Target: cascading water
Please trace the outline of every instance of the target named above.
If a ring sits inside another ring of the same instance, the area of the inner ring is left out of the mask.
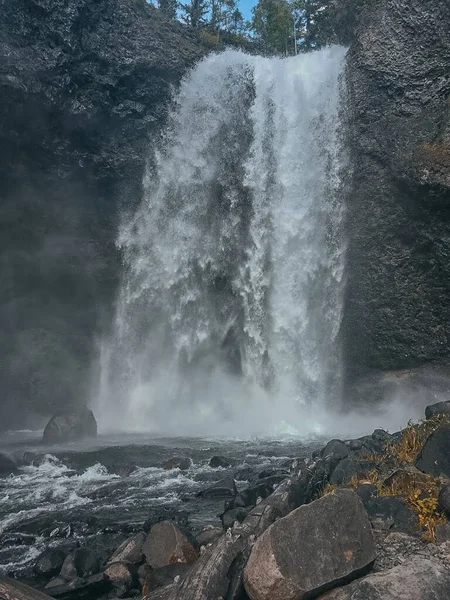
[[[324,406],[339,402],[339,331],[341,319],[343,276],[343,247],[340,228],[343,210],[339,195],[343,165],[339,136],[339,101],[345,49],[333,46],[325,50],[287,59],[252,57],[233,50],[207,57],[183,81],[167,130],[149,166],[145,184],[145,198],[137,212],[122,225],[119,240],[125,263],[114,335],[104,346],[100,404],[101,422],[117,429],[145,429],[172,434],[277,434],[287,430],[305,434],[317,429]]]

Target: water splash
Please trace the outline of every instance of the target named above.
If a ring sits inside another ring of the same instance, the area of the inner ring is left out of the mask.
[[[125,273],[121,287],[114,336],[104,344],[99,411],[101,422],[114,428],[144,429],[173,434],[278,434],[282,428],[307,433],[320,430],[320,410],[339,398],[340,362],[338,336],[341,319],[343,276],[343,247],[340,228],[343,210],[339,197],[342,151],[339,141],[339,98],[345,50],[337,47],[286,59],[253,57],[234,51],[210,56],[200,63],[183,82],[165,135],[151,160],[145,182],[145,199],[135,215],[123,222],[118,242],[125,260]]]

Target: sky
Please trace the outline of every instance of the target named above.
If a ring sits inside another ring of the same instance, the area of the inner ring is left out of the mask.
[[[238,2],[238,6],[245,19],[251,19],[252,15],[251,11],[252,7],[256,4],[255,0],[241,0]]]

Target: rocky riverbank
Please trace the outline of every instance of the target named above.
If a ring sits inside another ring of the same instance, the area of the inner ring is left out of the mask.
[[[211,468],[222,468],[231,475],[199,491],[194,502],[223,501],[223,511],[215,526],[211,524],[199,530],[190,525],[189,510],[168,515],[156,514],[138,531],[122,541],[109,556],[103,556],[87,545],[55,549],[49,546],[36,560],[32,588],[19,598],[38,598],[33,587],[50,597],[65,599],[130,597],[156,599],[294,600],[321,598],[329,600],[372,599],[447,600],[450,577],[450,402],[427,407],[425,420],[392,435],[382,430],[354,440],[332,440],[306,458],[284,459],[276,468],[257,471],[235,466],[229,456],[214,456],[210,461]],[[189,471],[194,463],[186,456],[175,457],[165,462],[165,468]],[[15,581],[2,578],[0,586],[15,586]],[[245,488],[238,483],[247,480]]]

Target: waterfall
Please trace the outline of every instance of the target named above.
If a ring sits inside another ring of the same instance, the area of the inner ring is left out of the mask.
[[[167,129],[152,151],[145,181],[145,198],[136,213],[124,219],[118,241],[125,262],[113,335],[103,346],[100,406],[101,421],[114,428],[143,429],[175,435],[247,434],[278,434],[284,431],[311,432],[320,426],[318,415],[339,403],[340,362],[339,343],[343,286],[343,261],[341,179],[345,166],[340,141],[339,103],[345,48],[335,47],[286,59],[255,57],[231,50],[207,57],[185,78],[177,95]]]

